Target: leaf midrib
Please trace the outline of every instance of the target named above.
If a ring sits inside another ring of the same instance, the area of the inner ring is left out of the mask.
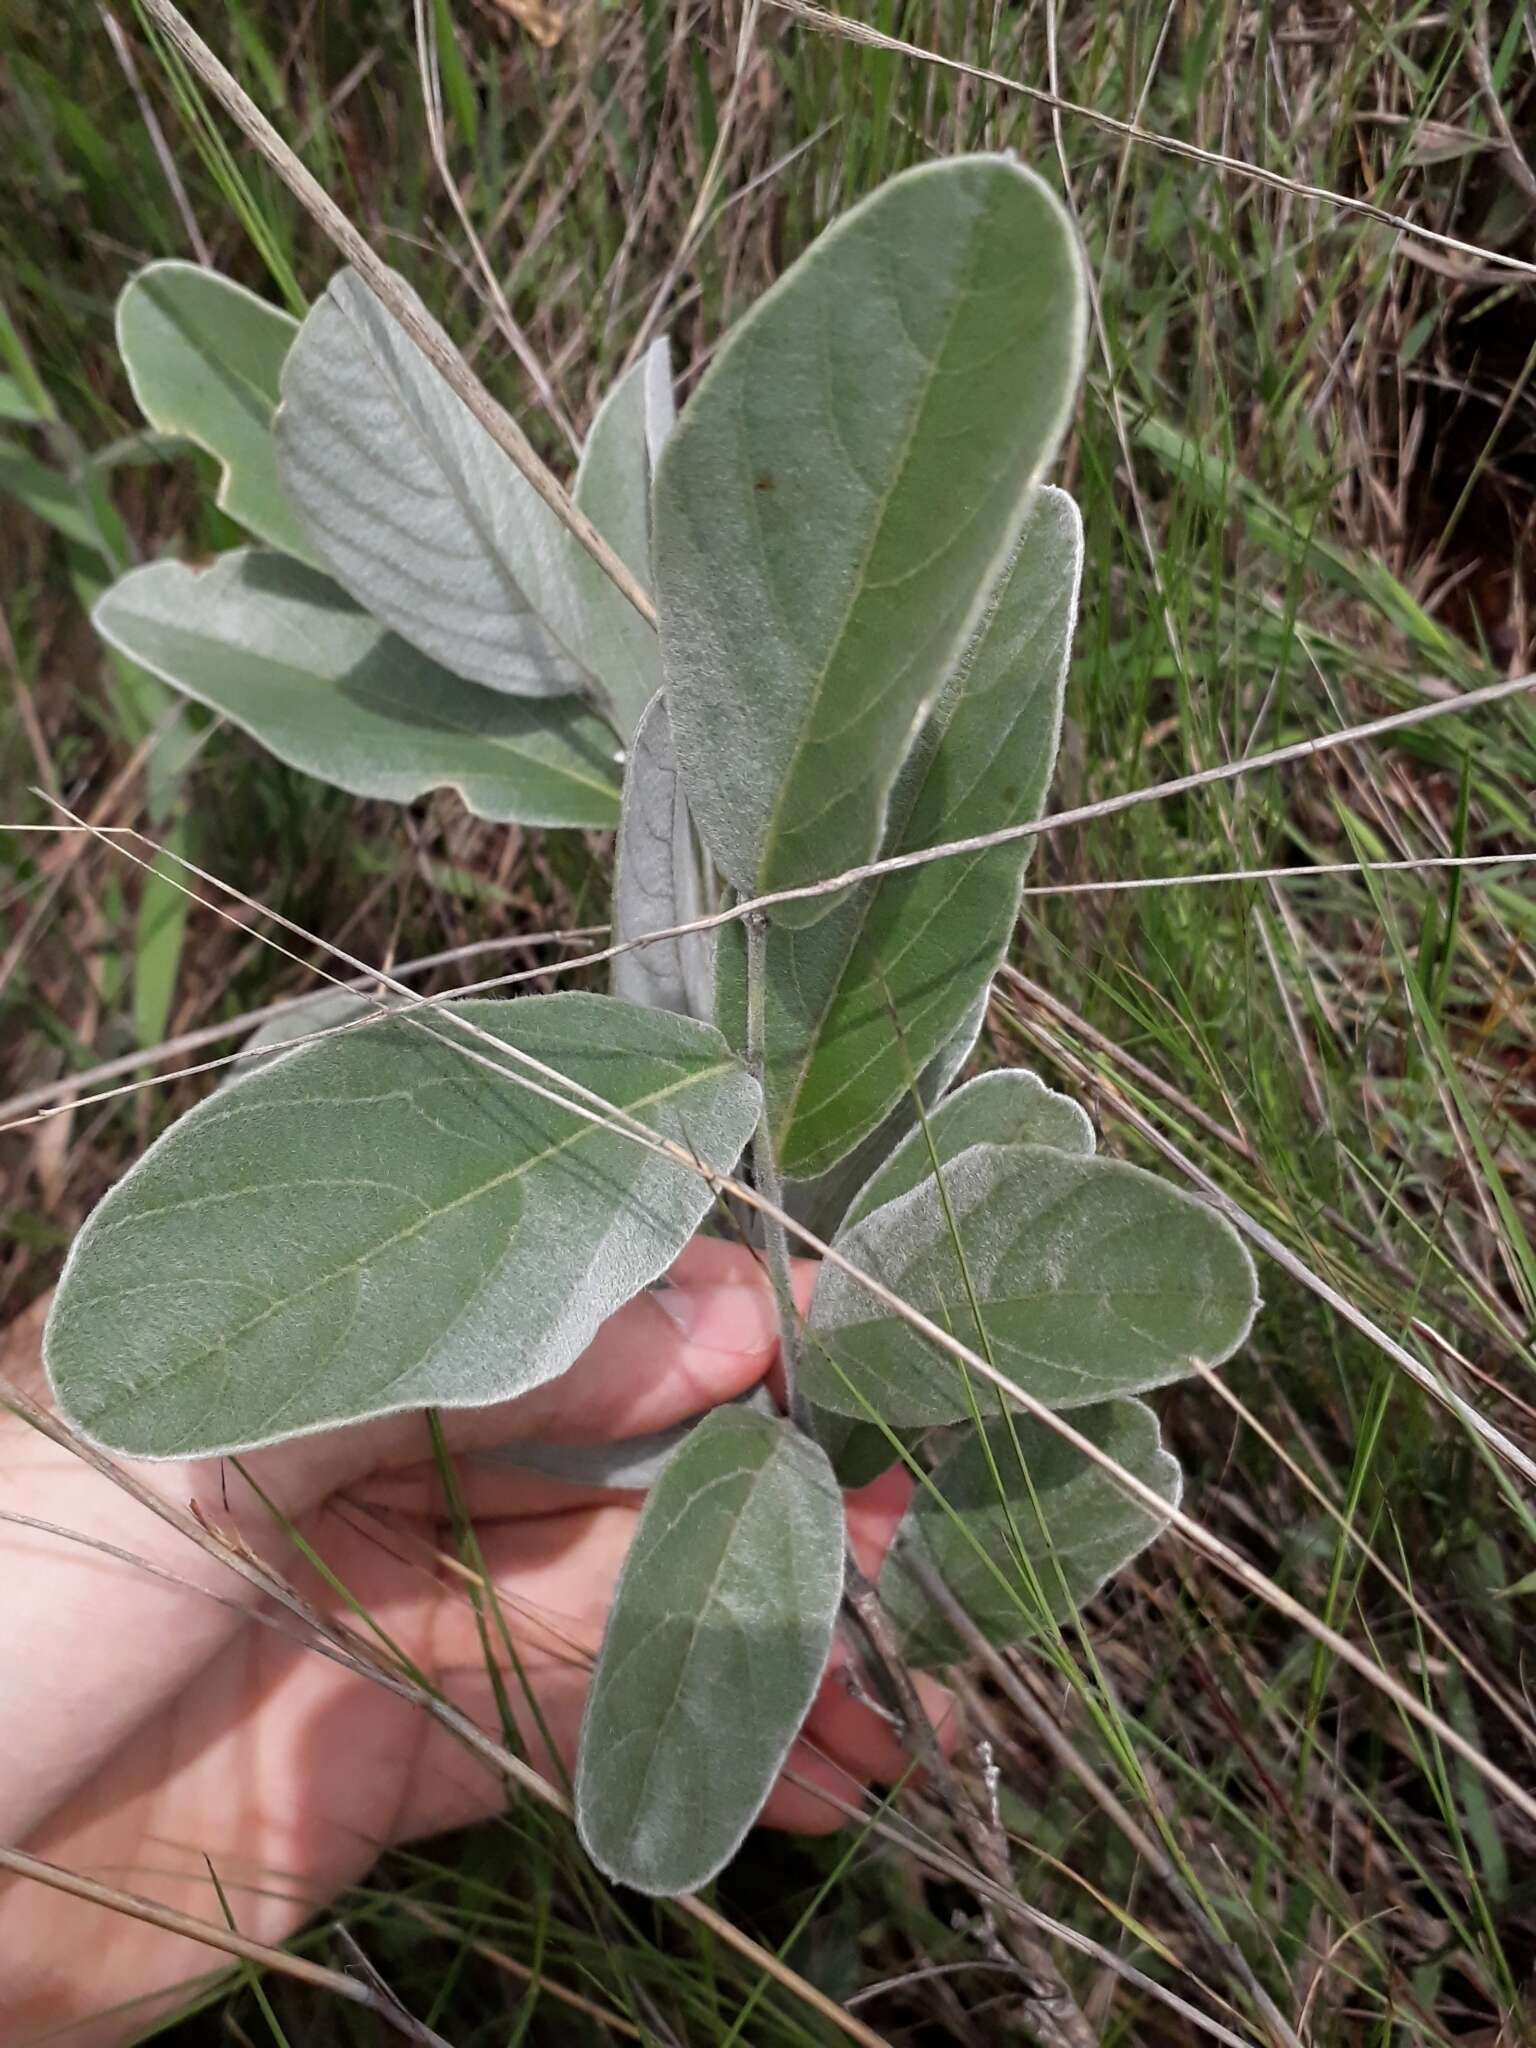
[[[415,713],[426,712],[440,733],[507,753],[539,770],[617,800],[617,786],[583,770],[541,758],[509,736],[462,726],[444,717],[435,704],[414,705],[400,702]],[[124,654],[183,694],[232,719],[260,743],[267,744],[266,735],[245,720],[239,712],[204,689],[198,689],[140,651],[123,646],[103,625],[100,629]],[[278,672],[282,677],[297,679],[286,686],[302,688],[315,682],[344,700],[342,680],[295,668],[278,659],[252,653],[249,648],[234,647],[243,660],[255,661]],[[233,644],[184,625],[170,628],[227,657]],[[536,698],[506,698],[515,707],[560,701],[560,695]],[[169,622],[146,611],[132,614],[163,633]],[[586,701],[575,691],[567,693],[585,716],[595,716]],[[452,678],[464,688],[485,690],[490,697],[501,695],[463,677]],[[180,564],[152,564],[141,573],[179,570]],[[472,779],[478,772],[473,766],[455,765],[452,772]],[[437,786],[432,770],[424,766],[422,772],[428,779],[427,786]],[[541,727],[541,734],[554,737],[547,727]],[[377,696],[375,690],[363,694]]]
[[[632,1836],[636,1817],[645,1809],[651,1780],[702,1636],[704,1618],[713,1608],[722,1578],[735,1553],[742,1523],[778,1449],[777,1445],[766,1446],[766,1455],[751,1464],[739,1464],[734,1470],[721,1474],[691,1495],[665,1533],[670,1539],[680,1518],[717,1486],[727,1485],[745,1477],[746,1486],[692,1622],[685,1650],[677,1660],[675,1680],[646,1750],[646,1759],[625,1835]]]
[[[461,459],[452,468],[437,454],[412,404],[409,381],[395,363],[381,359],[364,324],[331,293],[332,301],[354,332],[364,353],[395,394],[395,402],[428,465],[443,477],[516,613],[527,619],[585,674],[586,667],[537,610],[505,556],[495,532],[482,524],[480,510]],[[443,416],[452,423],[447,438],[457,458],[466,424],[472,440],[480,436],[499,462],[499,473],[509,485],[509,495],[516,500],[520,481],[515,466],[458,398],[442,386],[449,401]],[[412,339],[380,308],[381,316],[391,323],[392,338],[417,355],[421,353]],[[531,517],[529,507],[518,505],[519,517]],[[440,382],[435,369],[427,365],[434,382]]]
[[[941,761],[947,739],[964,705],[966,685],[1007,597],[1007,587],[1029,527],[1029,517],[1020,522],[1014,546],[993,582],[993,598],[969,639],[952,678],[942,687],[933,709],[937,715],[949,700],[948,714],[923,771],[900,812],[889,810],[882,846],[894,854],[909,851],[902,840]],[[820,1053],[826,1026],[844,991],[886,882],[879,878],[856,895],[857,918],[850,921],[848,940],[835,975],[830,977],[825,999],[804,1033],[802,1056],[794,1062],[791,1082],[776,1121],[776,1141],[782,1148],[793,1129],[803,1096]],[[989,856],[983,853],[968,861],[945,863],[946,876],[953,884],[931,907],[921,926],[914,927],[896,960],[886,964],[889,973],[922,937]],[[817,1106],[824,1111],[871,1069],[882,1055],[873,1055],[843,1075],[840,1085]],[[1019,705],[998,746],[999,753],[1014,740],[1020,721],[1035,707],[1042,685],[1037,685]],[[1020,841],[1018,849],[998,848],[994,852],[1018,860],[1021,876],[1029,856],[1029,841]],[[826,1170],[833,1162],[813,1161],[805,1170],[812,1173]],[[796,936],[792,929],[783,934],[792,944]],[[960,806],[951,805],[950,815],[956,815]]]
[[[391,1252],[442,1218],[516,1180],[603,1128],[594,1124],[583,1124],[577,1131],[397,1231],[340,1266],[281,1297],[189,1359],[172,1365],[154,1382],[143,1381],[128,1392],[128,1401],[107,1404],[92,1411],[92,1423],[96,1426],[142,1398],[146,1384],[158,1393],[197,1369],[217,1352],[226,1353],[272,1317],[289,1309],[315,1293]],[[625,1115],[646,1110],[685,1090],[731,1072],[731,1062],[723,1061],[703,1072],[692,1074],[623,1106]],[[290,1105],[276,1101],[263,1107],[280,1110]],[[258,1106],[247,1102],[239,1106],[248,1113]],[[120,1297],[95,1297],[96,1302]]]
[[[941,339],[916,390],[900,445],[900,452],[891,481],[880,497],[839,624],[826,647],[799,717],[795,739],[767,821],[757,870],[759,886],[765,888],[779,847],[783,810],[791,789],[798,786],[799,768],[807,750],[807,735],[817,719],[829,675],[848,636],[849,627],[866,588],[870,565],[886,526],[889,511],[909,468],[911,454],[946,352],[972,291],[981,237],[977,225],[978,217],[992,215],[992,202],[987,199],[969,225],[967,254],[963,268],[965,289],[957,290]]]
[[[639,1786],[626,1827],[626,1838],[632,1841],[636,1818],[646,1809],[651,1779],[703,1634],[703,1620],[715,1604],[721,1581],[737,1550],[742,1526],[759,1490],[786,1447],[782,1437],[764,1444],[764,1454],[750,1465],[743,1463],[697,1490],[673,1517],[664,1535],[671,1537],[678,1523],[712,1487],[746,1476],[746,1487],[696,1613],[685,1650],[678,1659],[675,1681],[649,1744]]]

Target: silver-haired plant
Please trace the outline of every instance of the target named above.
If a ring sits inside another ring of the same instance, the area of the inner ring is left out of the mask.
[[[1043,808],[1057,746],[1082,549],[1076,505],[1042,480],[1076,401],[1085,286],[1070,224],[1044,184],[1007,157],[978,155],[903,174],[838,221],[730,333],[676,424],[666,343],[648,349],[599,411],[571,495],[656,601],[657,634],[352,271],[342,271],[299,326],[230,282],[182,264],[152,264],[122,295],[120,345],[143,411],[220,459],[220,503],[257,541],[200,570],[167,560],[124,576],[95,613],[106,640],[297,767],[359,795],[405,802],[445,785],[485,820],[617,830],[612,991],[329,1012],[355,1026],[273,1051],[173,1125],[101,1203],[75,1242],[47,1324],[46,1358],[61,1407],[98,1444],[148,1459],[232,1452],[396,1410],[501,1402],[567,1370],[605,1317],[665,1272],[738,1170],[769,1214],[763,1241],[785,1295],[784,1216],[831,1241],[802,1327],[786,1326],[793,1404],[733,1403],[664,1441],[620,1446],[582,1473],[651,1488],[591,1684],[575,1794],[582,1841],[605,1873],[656,1895],[698,1887],[732,1857],[783,1766],[825,1667],[845,1585],[843,1487],[906,1458],[920,1482],[878,1588],[909,1658],[942,1663],[961,1645],[922,1591],[935,1571],[981,1630],[999,1640],[1066,1616],[1156,1534],[1181,1475],[1141,1394],[1231,1355],[1255,1313],[1252,1266],[1225,1221],[1132,1164],[1096,1156],[1089,1118],[1027,1071],[991,1071],[959,1084],[1017,915],[1029,837],[903,867],[892,858],[1029,824]],[[915,1309],[1097,1447],[1091,1459],[912,1327]]]

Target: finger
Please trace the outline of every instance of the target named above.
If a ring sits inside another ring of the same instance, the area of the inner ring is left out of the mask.
[[[865,1485],[846,1494],[849,1545],[858,1566],[867,1578],[877,1582],[892,1541],[911,1501],[917,1482],[905,1465],[896,1464]]]
[[[792,1747],[783,1770],[759,1817],[759,1824],[779,1831],[809,1835],[825,1835],[844,1826],[869,1803],[863,1783],[818,1749],[808,1736],[801,1736]]]
[[[498,1456],[505,1439],[488,1450],[471,1449],[461,1465],[460,1482],[467,1509],[484,1518],[566,1512],[634,1500],[646,1489],[540,1475],[518,1465],[515,1455]],[[651,1404],[650,1411],[670,1418],[654,1426],[664,1430],[720,1404],[716,1398],[699,1398],[696,1378],[690,1386],[696,1406],[679,1416],[669,1406],[681,1383],[677,1375],[692,1372],[688,1357],[673,1356],[670,1375],[659,1376],[650,1389],[632,1388],[630,1406],[615,1408],[606,1380],[587,1400],[582,1375],[600,1376],[611,1368],[597,1346],[567,1378],[542,1391],[563,1411],[579,1407],[582,1430],[600,1429],[599,1442],[651,1433],[632,1426],[638,1411],[632,1403],[644,1396]],[[673,1280],[685,1282],[652,1297],[670,1316],[689,1316],[683,1305],[691,1291],[699,1299],[712,1296],[708,1315],[724,1314],[724,1335],[729,1338],[730,1307],[720,1312],[713,1290],[726,1297],[741,1286],[744,1269],[757,1289],[750,1312],[766,1312],[768,1304],[760,1290],[768,1284],[752,1253],[718,1240],[697,1240],[672,1272]],[[420,1503],[411,1479],[390,1481],[381,1493],[373,1481],[368,1497],[402,1509]],[[519,1429],[522,1440],[536,1435],[551,1443],[583,1443],[591,1438],[578,1438],[557,1414],[542,1429]],[[797,1302],[805,1309],[819,1269],[810,1261],[797,1261],[792,1275]],[[776,1348],[777,1317],[768,1338],[774,1360],[766,1382],[781,1408],[786,1404],[782,1367]],[[716,1388],[737,1377],[732,1363],[724,1380],[717,1364],[707,1369]],[[479,1428],[473,1416],[447,1424],[450,1444],[461,1427]],[[517,1405],[525,1418],[539,1394]],[[612,1427],[601,1427],[599,1417],[611,1417]],[[758,1383],[758,1374],[747,1381],[747,1391]]]
[[[892,1784],[917,1763],[896,1722],[876,1700],[844,1638],[838,1638],[808,1720],[807,1733],[831,1756],[859,1777]],[[858,1566],[868,1579],[877,1584],[887,1553],[911,1501],[916,1482],[904,1466],[897,1465],[846,1496],[849,1545]],[[945,1754],[955,1741],[954,1697],[942,1684],[922,1673],[913,1673],[912,1683]]]
[[[714,1240],[696,1240],[674,1267],[666,1285],[643,1292],[605,1322],[581,1357],[564,1375],[498,1409],[462,1411],[449,1420],[449,1441],[458,1450],[535,1437],[566,1443],[603,1442],[665,1429],[747,1391],[762,1378],[777,1348],[777,1321],[770,1285],[749,1249]]]
[[[619,1570],[638,1522],[634,1503],[522,1522],[506,1522],[486,1531],[482,1550],[520,1660],[543,1709],[544,1730],[523,1727],[532,1757],[546,1772],[553,1765],[542,1738],[547,1731],[566,1770],[573,1768],[587,1686]],[[888,1722],[850,1691],[840,1662],[824,1681],[806,1727],[763,1814],[764,1825],[817,1835],[834,1829],[864,1802],[867,1781],[894,1782],[912,1763]],[[433,1672],[453,1702],[477,1721],[495,1716],[496,1701],[484,1660],[484,1643],[469,1603],[452,1601],[439,1619],[432,1651]],[[461,1823],[489,1796],[480,1776],[433,1741],[404,1824],[412,1835]],[[951,1742],[952,1701],[943,1687],[920,1673],[914,1682],[947,1750]],[[520,1721],[525,1719],[521,1688],[515,1688],[512,1703]],[[498,1629],[492,1638],[498,1664],[502,1658]]]
[[[807,1718],[805,1734],[828,1757],[861,1782],[895,1783],[909,1775],[921,1775],[921,1753],[907,1742],[899,1725],[882,1704],[878,1704],[854,1657],[840,1641]],[[957,1740],[956,1701],[948,1688],[924,1672],[910,1673],[916,1694],[943,1754],[950,1754]]]
[[[751,1250],[721,1240],[695,1239],[672,1267],[665,1284],[631,1299],[602,1325],[581,1357],[562,1376],[523,1395],[491,1407],[442,1411],[443,1432],[450,1451],[471,1453],[534,1438],[577,1444],[609,1441],[666,1429],[750,1390],[762,1379],[777,1351],[777,1318],[769,1284]],[[349,1469],[338,1481],[409,1512],[438,1505],[430,1436],[423,1416],[409,1413],[344,1433]],[[507,1473],[481,1512],[514,1512],[523,1473]],[[420,1488],[380,1485],[384,1476],[419,1478]]]
[[[501,1609],[488,1641],[499,1676],[492,1678],[476,1613],[468,1600],[445,1600],[439,1612],[429,1654],[429,1671],[449,1702],[478,1726],[495,1727],[502,1699],[509,1703],[532,1766],[553,1780],[573,1770],[590,1674],[619,1569],[637,1523],[633,1509],[608,1508],[533,1521],[502,1523],[486,1531],[481,1551]],[[506,1789],[444,1728],[430,1728],[396,1825],[396,1839],[407,1840],[465,1825],[503,1809]],[[539,1707],[537,1720],[506,1654],[503,1626],[515,1649],[522,1676]]]
[[[481,1464],[471,1457],[460,1463],[457,1476],[457,1497],[466,1519],[482,1529],[514,1520],[537,1520],[583,1514],[611,1506],[637,1510],[645,1500],[644,1491],[573,1481],[538,1473],[510,1462]],[[362,1507],[410,1517],[443,1519],[444,1507],[440,1477],[435,1467],[419,1466],[406,1472],[385,1474],[348,1489],[346,1499]]]

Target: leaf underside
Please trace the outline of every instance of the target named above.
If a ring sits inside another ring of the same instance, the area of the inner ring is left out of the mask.
[[[499,1447],[472,1454],[477,1464],[527,1470],[578,1486],[646,1491],[655,1483],[677,1449],[707,1418],[696,1416],[666,1429],[628,1438],[591,1442],[572,1442],[519,1438]],[[758,1414],[776,1418],[779,1412],[766,1385],[762,1383],[725,1406],[745,1407]]]
[[[48,1318],[44,1354],[61,1407],[93,1440],[145,1457],[191,1456],[240,1449],[403,1408],[488,1405],[556,1377],[578,1357],[601,1321],[672,1263],[712,1200],[706,1178],[517,1085],[519,1051],[631,1114],[717,1173],[732,1167],[754,1123],[758,1091],[711,1029],[594,995],[565,994],[507,1002],[467,1001],[433,1012],[428,1029],[395,1017],[295,1050],[206,1101],[172,1127],[105,1198],[76,1240]],[[490,1044],[466,1035],[453,1018],[489,1034]]]
[[[771,1791],[814,1697],[828,1656],[842,1589],[843,1508],[831,1470],[815,1445],[782,1421],[729,1406],[708,1416],[673,1456],[651,1493],[619,1582],[586,1708],[576,1786],[577,1823],[587,1852],[609,1877],[652,1895],[676,1895],[704,1885],[731,1858]]]
[[[565,527],[355,272],[343,269],[309,313],[285,362],[276,432],[280,476],[313,544],[338,582],[377,618],[456,675],[512,696],[551,696],[589,688],[591,679],[572,649],[577,624]],[[401,280],[395,280],[423,321],[437,326]]]
[[[675,421],[669,342],[660,337],[610,391],[592,424],[572,491],[572,498],[647,591],[652,588],[650,496],[653,467]],[[568,535],[569,568],[580,634],[573,649],[604,691],[621,738],[628,744],[662,679],[657,635],[583,546]]]
[[[144,267],[125,286],[115,310],[118,346],[140,411],[159,431],[184,437],[214,456],[224,469],[216,502],[259,540],[306,559],[313,551],[278,479],[273,433],[282,364],[298,330],[298,322],[233,281],[192,263],[167,259]]]
[[[225,714],[287,764],[358,796],[408,803],[437,787],[452,787],[474,814],[494,821],[603,828],[617,817],[617,774],[611,730],[576,697],[517,700],[460,679],[378,623],[324,575],[282,554],[241,549],[200,572],[170,561],[131,571],[104,595],[93,616],[108,643],[188,696]]]
[[[615,850],[613,933],[615,944],[626,945],[648,933],[667,930],[699,919],[708,909],[701,859],[673,753],[666,704],[658,693],[641,719],[626,764],[620,825]],[[696,933],[620,952],[612,962],[611,991],[624,1000],[708,1019],[714,1008],[713,933]]]

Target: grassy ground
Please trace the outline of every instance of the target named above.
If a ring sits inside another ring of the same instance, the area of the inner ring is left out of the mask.
[[[1085,803],[1536,666],[1536,281],[1494,261],[1536,255],[1536,21],[1517,5],[1271,6],[870,0],[851,11],[918,46],[1276,175],[1229,173],[908,53],[856,46],[774,9],[659,1],[549,13],[533,0],[433,0],[451,174],[555,402],[541,404],[487,307],[433,160],[409,9],[237,0],[193,15],[334,194],[443,315],[556,462],[639,335],[667,326],[690,377],[731,318],[838,211],[900,166],[952,148],[1014,147],[1071,195],[1100,286],[1096,349],[1065,480],[1083,501],[1089,550],[1057,805]],[[1256,1339],[1218,1387],[1193,1384],[1165,1405],[1199,1518],[1414,1688],[1485,1755],[1531,1784],[1532,1501],[1424,1381],[1461,1395],[1532,1451],[1536,897],[1520,867],[1116,887],[1138,879],[1531,849],[1536,707],[1519,699],[1047,836],[987,1033],[988,1057],[1036,1064],[1090,1102],[1113,1149],[1206,1175],[1278,1241]],[[1232,1950],[1302,2037],[1321,2043],[1511,2042],[1536,2037],[1536,1832],[1461,1760],[1283,1617],[1168,1540],[1096,1605],[1085,1638],[967,1680],[973,1729],[996,1765],[1018,1896],[1100,1946],[1055,1956],[1105,2042],[1196,2039],[1115,1960],[1263,2039],[1229,1972]],[[605,915],[607,846],[491,830],[443,800],[409,817],[310,787],[228,732],[197,728],[102,663],[79,601],[130,556],[229,541],[190,462],[143,446],[112,348],[112,296],[138,261],[196,250],[278,300],[313,293],[332,267],[322,242],[247,153],[225,159],[129,15],[130,78],[96,12],[13,1],[0,29],[9,202],[0,221],[1,393],[49,418],[3,426],[4,818],[40,821],[34,783],[167,841],[313,932],[380,960]],[[458,2044],[608,2037],[470,1946],[499,1948],[678,2041],[810,2042],[833,2034],[736,1958],[653,1911],[599,1912],[564,1832],[519,1809],[501,1827],[394,1860],[345,1909],[373,1961],[412,2008]],[[5,837],[3,1032],[17,1089],[227,1018],[307,984],[252,920],[220,923],[77,842]],[[893,2041],[1019,2039],[1017,1985],[991,1972],[974,1895],[874,1840],[819,1849],[760,1839],[720,1886],[722,1907]],[[6,1288],[18,1306],[51,1281],[64,1243],[106,1183],[207,1084],[187,1078],[3,1134]],[[272,1983],[270,2021],[247,1989],[188,2023],[182,2040],[375,2041],[375,2023]],[[1213,1943],[1095,1797],[1101,1783],[1182,1863]],[[1370,199],[1485,252],[1410,239],[1297,186]]]

